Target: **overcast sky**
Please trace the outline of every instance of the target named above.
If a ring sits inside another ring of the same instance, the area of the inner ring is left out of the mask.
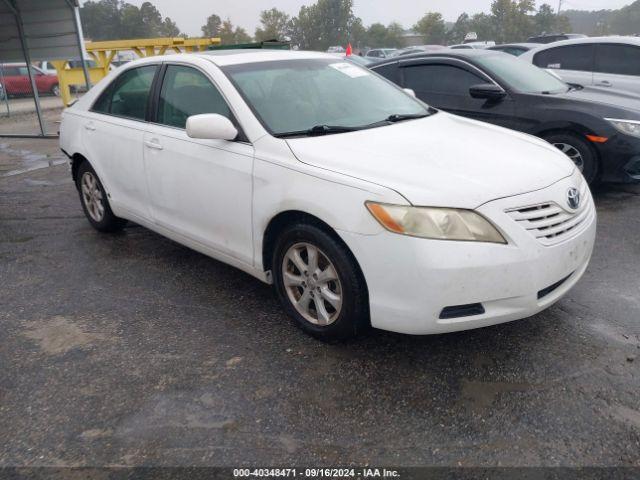
[[[192,36],[201,35],[200,28],[210,14],[215,13],[224,19],[229,17],[234,24],[244,27],[252,35],[259,22],[258,18],[260,11],[274,7],[285,11],[292,16],[297,14],[302,5],[316,3],[312,0],[151,0],[161,12],[163,16],[169,16],[176,22],[181,30]],[[392,21],[398,21],[407,28],[411,27],[420,16],[429,11],[437,11],[442,13],[447,21],[453,21],[463,12],[471,13],[488,12],[492,0],[354,0],[354,13],[363,19],[365,26],[377,21],[386,24]],[[563,0],[563,9],[582,9],[586,10],[615,9],[630,4],[633,0]],[[537,0],[536,4],[550,3],[556,9],[559,0]],[[126,0],[140,6],[144,0]]]

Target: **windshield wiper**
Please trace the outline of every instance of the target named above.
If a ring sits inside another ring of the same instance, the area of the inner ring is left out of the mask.
[[[331,134],[351,132],[361,130],[362,127],[334,126],[330,125],[317,125],[309,129],[304,130],[280,133],[274,134],[275,137],[282,138],[302,136],[319,136]]]
[[[425,118],[431,115],[431,113],[420,113],[418,114],[393,114],[387,117],[385,121],[393,123],[397,123],[397,122],[415,119]]]

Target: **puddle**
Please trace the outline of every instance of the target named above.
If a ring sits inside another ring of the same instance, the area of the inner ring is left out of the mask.
[[[0,143],[0,152],[11,157],[15,157],[20,159],[21,164],[18,168],[1,173],[0,177],[8,177],[22,174],[41,169],[63,164],[67,162],[66,158],[60,155],[49,156],[45,154],[37,153],[24,149],[15,149],[6,143]]]
[[[85,347],[90,345],[97,340],[101,340],[101,336],[85,332],[76,324],[72,321],[62,316],[57,316],[48,320],[37,322],[29,322],[27,325],[28,329],[23,333],[26,337],[36,342],[41,349],[46,353],[52,355],[61,354],[73,349]]]

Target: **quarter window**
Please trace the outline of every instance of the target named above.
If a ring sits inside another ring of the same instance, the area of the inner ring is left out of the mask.
[[[604,73],[626,75],[640,76],[640,48],[626,45],[608,44],[600,44],[597,49],[596,64],[595,72]]]
[[[417,93],[434,93],[454,95],[468,95],[469,89],[475,85],[487,83],[487,81],[480,76],[458,67],[450,65],[422,65],[407,67],[404,70],[404,86],[413,90]]]
[[[203,73],[193,68],[175,65],[169,65],[166,70],[161,91],[158,107],[158,123],[179,128],[185,128],[188,116],[207,113],[216,113],[231,119],[231,112],[223,97],[218,90]]]
[[[113,84],[106,89],[93,106],[92,110],[101,113],[105,113],[140,120],[145,120],[146,116],[146,111],[150,90],[157,67],[154,65],[136,68],[128,70],[118,77]]]
[[[543,51],[535,55],[534,60],[534,64],[541,68],[592,72],[594,65],[594,45],[573,45],[553,48]]]

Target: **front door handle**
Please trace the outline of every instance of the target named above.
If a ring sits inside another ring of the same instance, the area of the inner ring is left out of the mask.
[[[96,129],[95,125],[93,123],[89,123],[84,125],[84,128],[89,131],[95,131]]]
[[[156,141],[145,141],[145,145],[149,148],[158,150],[162,150],[164,148]]]
[[[612,83],[608,81],[604,80],[598,82],[596,82],[596,86],[605,87],[612,87]]]

